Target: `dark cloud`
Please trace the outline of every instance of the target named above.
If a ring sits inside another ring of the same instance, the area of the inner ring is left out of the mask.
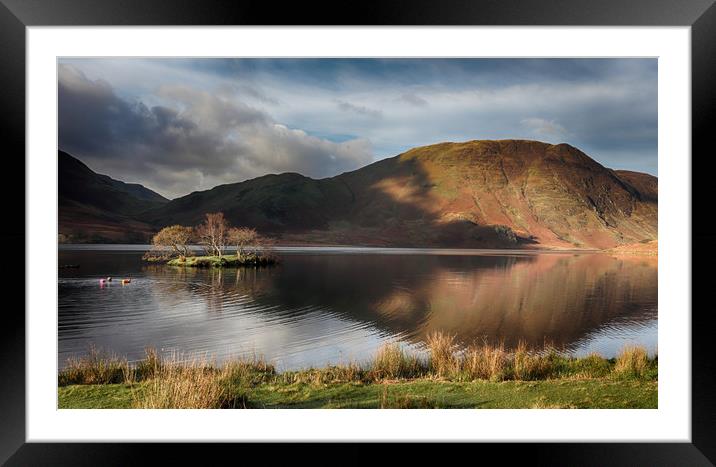
[[[210,188],[218,184],[238,181],[269,173],[292,171],[315,177],[324,177],[362,166],[372,161],[372,149],[368,141],[359,139],[337,143],[311,136],[300,130],[291,129],[276,123],[266,114],[222,93],[214,94],[187,86],[161,86],[155,94],[167,103],[150,107],[140,102],[129,102],[119,97],[106,81],[89,79],[77,69],[69,65],[60,65],[58,89],[59,109],[59,147],[78,156],[98,169],[131,182],[139,182],[170,196],[182,195],[194,190]]]

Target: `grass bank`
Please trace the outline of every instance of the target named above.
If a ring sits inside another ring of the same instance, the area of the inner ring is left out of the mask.
[[[183,258],[177,258],[169,260],[167,264],[171,266],[207,268],[211,268],[265,266],[276,265],[278,261],[275,257],[269,256],[262,256],[250,254],[239,257],[236,255],[224,255],[220,257],[216,256],[190,256]]]
[[[122,359],[94,350],[86,357],[71,361],[58,376],[59,408],[657,408],[658,362],[641,348],[625,348],[616,359],[606,359],[596,355],[579,358],[569,357],[553,350],[529,351],[523,346],[513,351],[506,351],[503,347],[482,345],[459,350],[450,336],[435,334],[428,341],[429,356],[425,360],[409,354],[396,344],[384,346],[370,362],[278,373],[272,365],[259,359],[238,359],[222,365],[214,365],[204,360],[161,359],[154,350],[148,350],[145,359],[132,366]]]

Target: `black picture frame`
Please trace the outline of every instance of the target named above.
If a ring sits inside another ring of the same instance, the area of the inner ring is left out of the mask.
[[[17,194],[25,191],[25,54],[27,26],[142,25],[410,25],[657,26],[691,26],[692,107],[692,246],[705,248],[692,262],[692,297],[696,299],[697,286],[713,282],[708,274],[697,274],[696,264],[707,265],[714,253],[707,252],[716,236],[702,213],[708,213],[713,197],[709,191],[712,170],[711,123],[716,103],[716,85],[712,82],[716,72],[716,7],[713,0],[480,0],[414,0],[410,2],[366,1],[347,3],[321,1],[276,3],[267,1],[95,0],[0,0],[0,92],[4,180],[1,185],[6,215],[11,219],[25,219],[25,207]],[[499,458],[563,465],[711,465],[716,462],[716,366],[713,359],[711,306],[699,309],[693,299],[692,326],[692,443],[618,443],[518,444],[508,447],[498,444],[480,445],[480,459]],[[0,328],[0,461],[12,465],[126,465],[150,458],[137,453],[137,444],[25,443],[25,318],[20,306],[5,305],[5,322]],[[13,266],[2,271],[5,295],[19,296],[16,282],[25,252],[8,252]],[[25,244],[24,222],[1,231],[3,246]],[[172,444],[167,461],[183,459],[192,446]],[[214,455],[235,455],[232,445],[223,444],[209,448]],[[366,453],[354,445],[340,448],[344,457]],[[312,455],[305,446],[292,445],[292,456]],[[401,451],[401,461],[424,452],[422,448]],[[142,450],[167,450],[167,445],[141,444]]]

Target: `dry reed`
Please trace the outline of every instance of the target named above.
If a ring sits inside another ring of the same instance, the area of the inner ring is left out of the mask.
[[[58,385],[81,384],[111,384],[124,382],[127,375],[131,372],[126,359],[120,359],[115,354],[110,354],[91,345],[86,356],[80,357],[73,357],[68,359],[66,367],[61,370],[58,375]]]
[[[457,347],[454,335],[435,332],[428,335],[426,342],[429,353],[429,366],[436,376],[447,378],[458,374],[460,369],[461,362],[456,353]]]
[[[381,347],[373,360],[370,370],[370,375],[374,380],[389,379],[405,379],[417,377],[424,373],[424,368],[420,361],[416,356],[408,354],[398,343],[390,343]]]
[[[469,347],[465,352],[463,357],[462,372],[467,379],[474,380],[483,380],[500,381],[505,379],[508,366],[508,353],[505,349],[503,343],[497,346],[493,346],[483,343],[483,345]]]
[[[633,378],[640,378],[645,376],[649,367],[649,360],[647,352],[643,347],[631,346],[626,346],[617,357],[613,372],[620,377]]]

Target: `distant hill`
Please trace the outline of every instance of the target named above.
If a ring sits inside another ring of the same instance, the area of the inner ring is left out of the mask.
[[[154,227],[136,219],[143,212],[166,204],[169,200],[141,185],[125,183],[94,172],[82,162],[63,151],[58,151],[59,232],[61,241],[70,242],[146,242],[152,235]]]
[[[651,175],[605,168],[578,149],[566,144],[553,145],[535,141],[502,140],[444,143],[412,149],[402,154],[332,178],[316,180],[294,173],[265,176],[243,182],[218,186],[210,190],[193,193],[140,212],[133,217],[157,229],[170,224],[197,225],[206,212],[223,211],[232,224],[252,226],[287,243],[496,248],[613,248],[620,245],[657,239],[658,179]]]

